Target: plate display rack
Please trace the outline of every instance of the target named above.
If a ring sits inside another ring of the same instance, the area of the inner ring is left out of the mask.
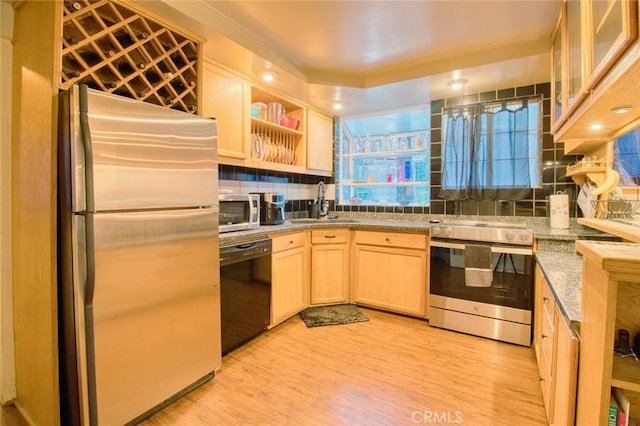
[[[74,1],[64,1],[62,23],[61,70],[60,87],[65,89],[76,83],[82,83],[96,89],[167,107],[193,113],[197,111],[198,56],[201,48],[201,41],[170,28],[158,21],[142,15],[139,11],[124,4],[111,0],[78,0]]]

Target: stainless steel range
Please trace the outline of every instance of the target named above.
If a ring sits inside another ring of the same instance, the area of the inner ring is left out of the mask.
[[[530,347],[532,334],[532,315],[534,295],[534,285],[533,232],[524,225],[498,222],[463,221],[437,223],[431,226],[429,322],[434,326]]]

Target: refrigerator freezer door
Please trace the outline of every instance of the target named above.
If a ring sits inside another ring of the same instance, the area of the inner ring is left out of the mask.
[[[83,291],[87,299],[84,304],[87,331],[88,365],[94,367],[95,373],[89,372],[89,402],[92,419],[101,425],[124,424],[135,419],[209,375],[221,365],[219,262],[217,226],[217,208],[89,215],[85,220],[79,218],[77,223],[87,222],[86,227],[94,235],[95,285]],[[87,259],[87,270],[91,270],[91,259]]]
[[[108,211],[217,205],[217,181],[216,124],[215,120],[205,118],[81,87],[72,87],[68,94],[71,98],[70,116],[75,126],[70,129],[70,133],[75,133],[72,158],[74,175],[73,211]],[[93,191],[94,207],[86,206],[86,191]]]

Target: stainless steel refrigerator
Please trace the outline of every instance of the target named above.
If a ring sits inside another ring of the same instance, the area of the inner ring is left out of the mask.
[[[213,377],[221,363],[216,125],[213,120],[89,89],[85,86],[75,86],[59,95],[59,259],[60,373],[62,424],[120,425],[137,422]]]

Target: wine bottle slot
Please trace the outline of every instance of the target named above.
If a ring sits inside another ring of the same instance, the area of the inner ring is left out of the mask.
[[[71,12],[75,12],[81,10],[82,8],[82,6],[80,2],[76,2],[66,1],[64,3],[66,8]]]
[[[68,78],[76,78],[80,77],[81,73],[79,70],[76,70],[65,68],[63,66],[62,71]]]
[[[188,111],[193,113],[197,111],[197,106],[195,105],[189,105],[188,107]]]
[[[78,43],[78,39],[74,37],[65,37],[65,41],[70,45],[74,45]]]
[[[101,81],[101,82],[105,88],[113,88],[117,87],[117,83],[112,81]]]
[[[122,47],[126,47],[130,46],[135,43],[134,42],[134,41],[130,34],[125,30],[119,30],[118,32],[113,34],[113,35],[116,39],[121,45]]]

